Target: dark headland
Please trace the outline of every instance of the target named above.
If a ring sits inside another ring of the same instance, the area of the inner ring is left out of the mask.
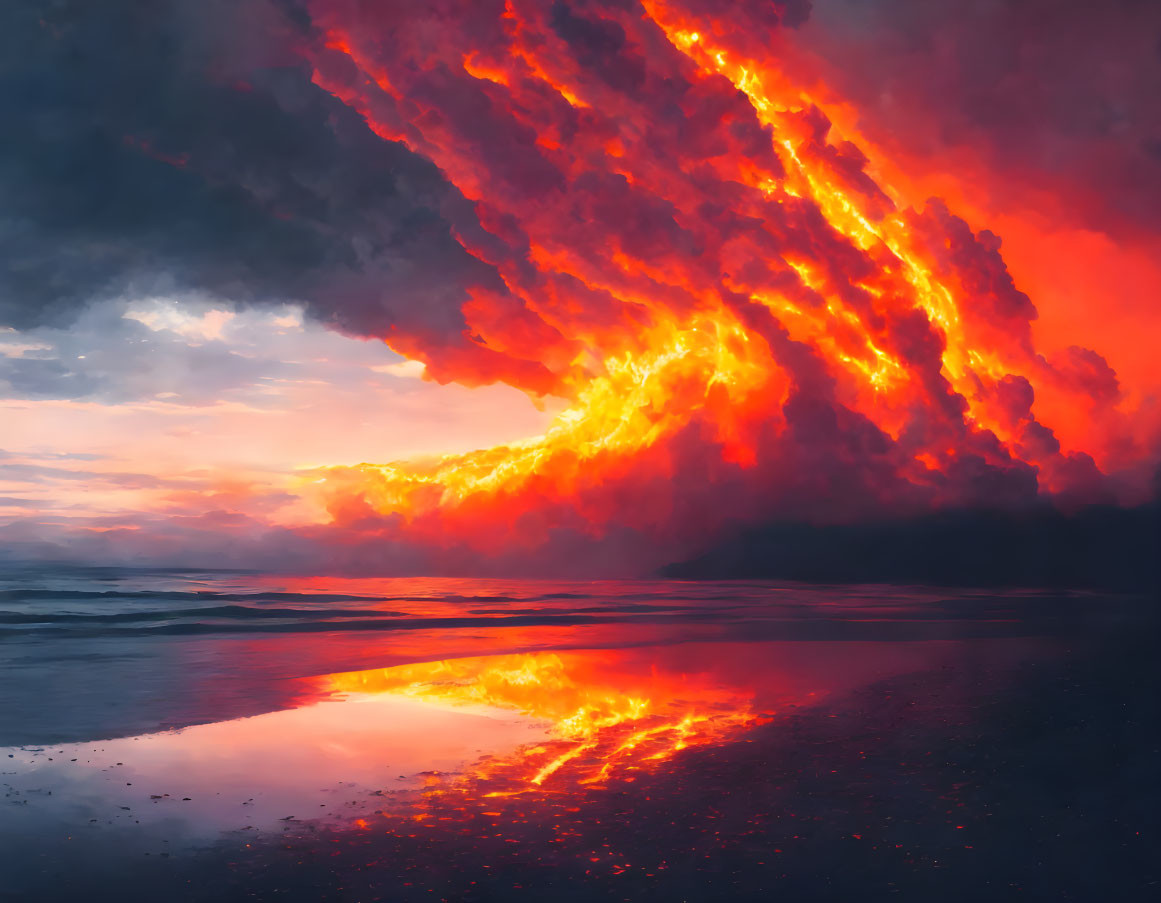
[[[913,519],[837,525],[808,525],[800,523],[772,523],[740,533],[694,558],[662,568],[661,576],[686,579],[775,579],[835,583],[921,583],[935,585],[1067,587],[1155,593],[1161,585],[1161,506],[1155,503],[1133,508],[1091,507],[1070,515],[1046,507],[1015,513],[1008,511],[949,511]]]

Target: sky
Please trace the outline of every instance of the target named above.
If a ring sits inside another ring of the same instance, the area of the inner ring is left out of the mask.
[[[1154,361],[1161,314],[1161,9],[1149,2],[830,0],[718,4],[700,0],[473,0],[380,4],[341,0],[208,0],[204,3],[38,0],[0,11],[0,109],[7,124],[0,164],[0,558],[380,573],[642,574],[699,552],[740,528],[772,522],[855,523],[947,510],[1136,505],[1154,498],[1161,436],[1161,370]]]

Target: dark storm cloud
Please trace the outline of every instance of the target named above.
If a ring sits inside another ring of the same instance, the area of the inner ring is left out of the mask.
[[[986,166],[1069,195],[1067,205],[1107,231],[1136,227],[1156,228],[1161,216],[1161,4],[1147,0],[814,0],[810,22],[797,36],[829,60],[840,91],[856,103],[867,125],[906,144],[912,153],[934,159],[947,150],[966,149],[981,156]]]
[[[569,47],[578,62],[596,72],[610,87],[630,93],[641,87],[645,80],[646,70],[644,58],[629,44],[624,28],[614,22],[598,18],[589,18],[574,12],[568,3],[557,0],[552,7],[550,22],[552,29]]]
[[[237,301],[302,299],[315,316],[346,332],[383,336],[393,324],[413,332],[456,335],[464,330],[460,308],[466,284],[496,285],[490,269],[465,253],[450,235],[448,216],[471,215],[466,203],[430,163],[371,134],[358,115],[311,83],[311,73],[291,48],[309,26],[291,4],[273,5],[262,0],[140,3],[133,0],[35,0],[0,8],[0,117],[6,135],[0,145],[0,325],[21,329],[69,323],[81,306],[96,297],[142,292],[203,290]],[[51,363],[21,363],[18,378],[41,382],[53,374],[30,372]]]

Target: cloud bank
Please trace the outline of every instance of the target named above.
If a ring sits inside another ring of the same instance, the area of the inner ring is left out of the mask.
[[[1053,303],[1013,277],[1000,236],[954,208],[968,190],[951,184],[951,201],[911,196],[925,183],[906,169],[945,173],[965,148],[1000,198],[1020,175],[1096,233],[1150,238],[1158,186],[1151,6],[1032,8],[1024,5],[791,3],[600,0],[369,5],[346,0],[198,4],[32,4],[4,12],[3,112],[15,138],[0,151],[0,190],[9,202],[1,224],[0,325],[9,326],[0,377],[17,397],[130,402],[150,388],[172,398],[208,403],[257,380],[284,377],[283,364],[221,345],[208,319],[177,341],[156,310],[126,314],[118,299],[198,294],[212,310],[295,309],[343,334],[382,340],[431,380],[470,386],[504,383],[537,398],[559,396],[570,406],[543,438],[436,461],[322,469],[315,493],[331,522],[313,525],[270,524],[244,502],[86,539],[105,555],[146,531],[163,557],[208,531],[242,540],[264,566],[283,555],[340,568],[417,572],[642,570],[694,553],[725,531],[765,521],[837,524],[951,508],[1023,509],[1141,502],[1156,490],[1156,386],[1122,376],[1101,349],[1045,340],[1036,322]],[[69,337],[78,325],[140,346],[93,362]],[[152,355],[166,356],[171,383],[157,383]],[[1095,298],[1080,323],[1116,299]]]

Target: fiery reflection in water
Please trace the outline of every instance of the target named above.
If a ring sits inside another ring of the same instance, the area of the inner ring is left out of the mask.
[[[540,791],[560,793],[586,785],[601,785],[614,775],[626,780],[686,748],[719,742],[764,719],[753,710],[752,693],[734,688],[706,674],[675,673],[658,669],[655,664],[645,670],[628,656],[611,652],[537,653],[456,659],[321,677],[320,690],[346,694],[392,694],[459,706],[482,706],[516,711],[548,724],[550,740],[529,745],[508,756],[486,756],[452,779],[433,774],[430,789],[488,798]]]

